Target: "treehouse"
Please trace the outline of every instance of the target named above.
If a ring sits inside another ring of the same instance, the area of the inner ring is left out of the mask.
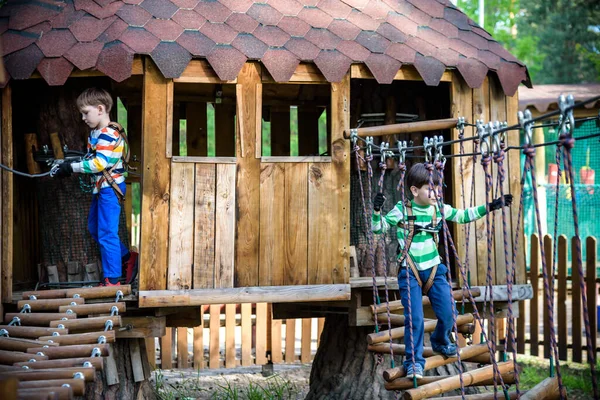
[[[76,108],[75,98],[86,86],[106,87],[114,96],[113,118],[126,124],[135,171],[129,176],[121,236],[129,239],[131,229],[139,229],[139,308],[196,307],[209,304],[270,302],[276,304],[275,314],[288,315],[364,308],[361,291],[370,289],[370,271],[366,267],[365,231],[358,182],[367,175],[356,162],[347,134],[357,126],[375,133],[375,143],[409,140],[416,144],[434,135],[458,139],[457,119],[516,122],[518,85],[529,82],[527,70],[492,37],[448,2],[370,1],[281,2],[181,1],[75,2],[8,4],[2,8],[4,62],[7,74],[2,91],[2,163],[17,170],[38,173],[49,169],[40,160],[84,150],[88,133]],[[99,256],[85,227],[90,195],[82,192],[77,176],[66,180],[29,179],[2,171],[2,303],[11,304],[14,293],[33,288],[36,282],[86,280],[82,266],[95,264]],[[446,199],[458,207],[485,202],[484,176],[472,157],[451,158],[446,167]],[[470,227],[452,227],[461,259],[468,261],[470,285],[485,285],[488,249],[485,219]],[[506,284],[502,234],[498,229],[492,239],[495,284]],[[519,154],[510,151],[505,191],[519,197]],[[381,126],[444,119],[443,125],[422,125],[400,134],[377,135]],[[399,199],[394,191],[399,175],[389,168],[385,181],[389,206]],[[520,251],[515,284],[525,284],[524,252]],[[508,230],[513,237],[517,223],[517,209],[512,207]],[[139,223],[131,218],[133,206],[141,203]],[[508,145],[518,145],[518,135],[508,135]],[[464,142],[464,153],[473,153],[473,142]],[[474,136],[473,126],[465,126],[464,136]],[[360,313],[354,312],[354,323],[361,325]],[[380,172],[375,164],[374,187]],[[460,153],[458,143],[450,151]]]

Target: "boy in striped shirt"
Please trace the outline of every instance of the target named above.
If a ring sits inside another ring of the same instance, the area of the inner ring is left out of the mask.
[[[399,259],[401,263],[398,278],[399,289],[406,319],[412,318],[412,331],[407,329],[405,335],[406,356],[403,364],[408,377],[422,378],[425,362],[423,355],[424,321],[421,299],[424,294],[428,295],[434,312],[438,320],[435,330],[431,335],[431,342],[433,350],[447,357],[456,355],[458,347],[449,340],[453,325],[453,313],[457,314],[454,301],[450,301],[451,293],[447,278],[447,267],[441,262],[437,247],[437,236],[441,226],[441,214],[436,193],[437,188],[430,190],[429,180],[431,176],[423,163],[417,163],[407,173],[406,186],[409,190],[408,195],[411,200],[406,206],[399,201],[392,210],[382,217],[380,211],[385,199],[382,193],[378,193],[374,200],[374,212],[372,216],[372,230],[376,233],[383,233],[393,226],[397,226],[397,237],[399,244]],[[496,199],[487,206],[482,205],[464,210],[456,209],[443,203],[444,219],[461,224],[472,222],[486,215],[487,211],[499,210],[503,205],[511,206],[513,195],[507,194],[503,199]],[[439,173],[433,171],[433,183],[437,186],[441,185]],[[405,259],[401,256],[406,243],[409,247]],[[410,290],[411,310],[408,306],[408,294]],[[406,268],[408,268],[409,282],[406,281]],[[409,234],[411,225],[413,234]]]
[[[129,271],[137,260],[137,253],[130,253],[126,246],[121,242],[118,235],[121,206],[119,196],[124,195],[126,191],[125,176],[122,160],[125,143],[117,130],[110,126],[110,113],[113,103],[111,95],[103,89],[89,88],[80,94],[77,100],[77,104],[82,116],[82,120],[92,129],[88,138],[87,154],[82,161],[73,163],[65,162],[60,165],[54,176],[63,177],[69,176],[74,172],[94,175],[96,184],[93,193],[93,198],[88,219],[88,229],[100,248],[105,286],[117,286],[122,273],[122,263]],[[103,174],[108,171],[109,175],[120,190],[119,194]]]

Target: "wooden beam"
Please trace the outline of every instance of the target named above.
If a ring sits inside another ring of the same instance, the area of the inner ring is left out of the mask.
[[[565,392],[562,397],[560,394],[560,391],[558,383],[558,379],[555,375],[554,377],[549,377],[545,379],[524,394],[520,399],[527,400],[535,400],[539,399],[554,400],[561,398],[568,398]],[[564,386],[562,390],[565,390]]]
[[[272,156],[266,157],[261,157],[261,162],[264,163],[312,163],[331,162],[332,158],[329,156],[292,156],[288,157]]]
[[[455,128],[458,122],[458,118],[449,118],[443,119],[425,121],[411,122],[362,128],[357,128],[357,136],[361,137],[372,136],[386,136],[390,135],[420,132],[432,131]],[[343,137],[349,140],[351,133],[350,129],[346,128],[343,132]]]
[[[165,131],[166,135],[166,143],[165,154],[167,158],[171,158],[173,155],[173,139],[174,135],[173,133],[174,123],[178,123],[179,118],[177,118],[177,121],[174,121],[174,103],[173,99],[174,93],[174,85],[172,79],[168,79],[167,84],[166,119],[166,127]],[[179,144],[177,140],[177,148],[179,148]]]
[[[423,80],[417,70],[412,66],[404,66],[395,74],[394,80],[419,81]],[[351,68],[350,74],[352,79],[374,79],[374,77],[368,68],[365,64],[353,64]],[[443,74],[440,82],[451,82],[453,73],[449,70],[446,70]]]
[[[168,226],[169,214],[170,182],[170,166],[169,159],[165,156],[166,142],[166,137],[164,133],[167,117],[167,81],[153,62],[149,58],[145,64],[143,99],[143,131],[142,140],[143,146],[142,189],[140,255],[140,267],[139,286],[141,290],[157,290],[166,288],[168,257],[168,230],[164,228]]]
[[[14,223],[13,219],[14,209],[13,203],[14,191],[13,174],[3,170],[2,173],[1,207],[2,211],[0,219],[2,236],[0,245],[1,257],[1,280],[0,284],[1,294],[1,303],[8,303],[12,301],[13,272],[13,235]],[[2,119],[0,132],[1,136],[1,160],[3,164],[11,168],[13,167],[13,146],[12,117],[12,89],[9,83],[2,91],[2,106],[1,115]],[[0,304],[0,312],[3,308]]]
[[[175,156],[172,158],[172,162],[177,163],[184,163],[207,164],[236,164],[238,158],[234,157],[204,157],[184,156],[186,157],[180,156]]]
[[[513,285],[512,292],[512,298],[513,302],[532,299],[534,295],[534,292],[531,284],[524,284],[522,285]],[[486,297],[486,286],[474,286],[470,288],[476,302],[480,302],[489,301],[491,296],[488,287],[487,298]],[[507,285],[493,285],[493,298],[495,302],[508,301]],[[480,294],[477,296],[474,290],[478,290]]]
[[[129,338],[136,338],[163,337],[166,332],[166,317],[155,317],[143,316],[139,317],[123,316],[121,322],[122,327],[127,328],[124,330],[117,330],[116,339]]]
[[[209,63],[205,60],[191,60],[179,78],[174,79],[174,83],[236,83],[237,79],[230,81],[224,81],[220,79]]]
[[[242,303],[257,303],[261,302],[278,303],[315,301],[341,301],[350,299],[350,286],[346,284],[335,284],[331,285],[313,285],[279,286],[246,287],[236,288],[222,288],[217,290],[207,289],[179,290],[163,290],[139,291],[139,303],[142,308],[152,307],[179,306],[197,306],[213,304]]]

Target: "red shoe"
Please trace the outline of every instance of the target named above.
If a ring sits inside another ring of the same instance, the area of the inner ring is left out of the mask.
[[[105,278],[103,284],[102,282],[101,286],[109,287],[114,286],[120,286],[120,282],[118,282],[114,284],[110,283],[109,278]]]

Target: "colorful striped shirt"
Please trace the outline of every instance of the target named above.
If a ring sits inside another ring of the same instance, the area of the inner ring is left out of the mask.
[[[111,175],[117,184],[119,184],[125,181],[125,171],[123,167],[122,160],[125,144],[125,140],[119,140],[120,135],[115,129],[108,127],[103,127],[105,128],[92,130],[88,138],[87,150],[87,154],[81,162],[72,164],[73,172],[79,173],[94,174],[96,185],[94,189],[94,193],[98,193],[99,189],[99,182],[102,180],[101,188],[112,187],[103,177],[102,171],[116,166]]]
[[[412,201],[412,209],[415,219],[415,233],[409,250],[409,254],[413,259],[418,270],[426,270],[440,263],[440,258],[436,243],[432,233],[427,231],[420,231],[417,227],[425,228],[430,227],[433,221],[434,210],[436,213],[436,221],[441,224],[441,214],[438,207],[430,206],[421,206]],[[394,208],[383,217],[379,214],[373,213],[372,218],[372,229],[374,233],[382,233],[387,231],[390,227],[400,225],[397,229],[397,238],[399,243],[400,249],[404,248],[405,229],[401,226],[405,222],[404,209],[403,203],[399,202],[394,207]],[[446,220],[455,222],[461,224],[469,223],[485,216],[486,212],[486,206],[484,205],[463,210],[453,208],[450,205],[444,204],[444,215]],[[406,224],[406,231],[408,228],[408,224]]]

